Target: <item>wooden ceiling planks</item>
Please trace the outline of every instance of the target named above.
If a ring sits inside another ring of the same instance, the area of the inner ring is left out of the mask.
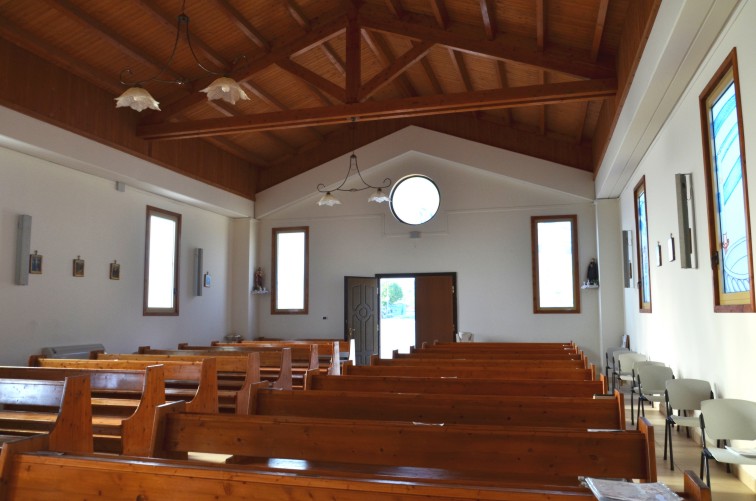
[[[246,57],[233,71],[233,78],[245,80],[251,100],[221,109],[231,119],[284,113],[286,129],[234,132],[213,138],[211,144],[253,165],[273,166],[295,161],[304,150],[327,149],[344,125],[318,119],[305,128],[295,123],[297,116],[308,117],[308,110],[340,105],[349,100],[384,107],[389,118],[398,101],[414,98],[425,104],[433,96],[540,85],[569,84],[582,80],[621,77],[617,87],[624,91],[638,44],[622,41],[626,22],[645,27],[656,11],[645,6],[659,0],[636,0],[644,5],[631,11],[632,0],[368,0],[358,3],[341,0],[191,0],[186,3],[194,50],[200,61],[214,71],[229,67],[240,54]],[[114,95],[119,91],[118,76],[126,68],[132,68],[135,80],[149,78],[167,61],[175,38],[176,17],[182,5],[180,0],[137,0],[115,3],[84,0],[29,0],[0,4],[0,36],[43,57]],[[513,129],[510,144],[528,143],[528,154],[552,158],[549,153],[532,151],[552,139],[559,142],[553,147],[561,152],[570,143],[593,147],[597,127],[606,129],[617,103],[603,113],[604,95],[596,95],[588,101],[564,102],[560,98],[535,107],[522,102],[514,108],[492,109],[485,106],[476,115],[499,130]],[[162,113],[144,113],[138,117],[145,126],[162,122],[177,125],[219,118],[218,105],[208,103],[196,91],[212,80],[195,63],[183,39],[169,70],[192,81],[184,88],[150,81],[145,87],[161,102]],[[585,151],[559,157],[585,169]],[[347,43],[348,15],[352,15],[359,35],[352,35],[352,44]],[[374,126],[373,131],[395,130],[394,125]],[[605,130],[597,137],[602,149],[608,137]],[[456,132],[465,118],[445,130]],[[156,149],[170,158],[170,147]],[[614,66],[618,54],[622,57],[620,70]],[[523,134],[534,134],[539,139],[525,140]],[[359,78],[350,76],[359,67]]]

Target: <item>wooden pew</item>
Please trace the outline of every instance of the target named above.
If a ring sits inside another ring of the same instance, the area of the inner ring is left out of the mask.
[[[260,346],[242,343],[221,343],[214,341],[212,345],[208,346],[189,345],[188,343],[179,343],[177,351],[207,351],[224,353],[245,352],[277,352],[283,349],[291,350],[292,366],[298,379],[304,371],[318,368],[322,374],[339,375],[341,363],[337,349],[333,346],[326,348],[319,344],[289,343],[284,346]],[[152,351],[139,351],[147,353]]]
[[[566,379],[575,381],[582,380],[595,380],[595,365],[590,369],[583,369],[541,368],[529,366],[513,368],[457,367],[439,366],[428,367],[410,366],[358,366],[346,365],[343,372],[347,375],[430,377],[458,377],[488,379]]]
[[[653,427],[642,417],[637,431],[591,431],[560,428],[525,428],[479,425],[440,425],[384,421],[241,415],[212,415],[181,412],[181,402],[163,406],[154,451],[156,457],[180,458],[191,452],[225,454],[247,459],[246,467],[274,471],[291,471],[291,463],[268,458],[308,461],[306,466],[298,465],[311,474],[334,476],[344,474],[350,477],[384,475],[389,471],[393,479],[472,483],[488,485],[578,485],[578,475],[635,479],[643,482],[656,481],[656,471]]]
[[[30,435],[44,435],[46,443],[57,452],[86,453],[93,451],[92,440],[92,428],[89,378],[85,376],[72,376],[60,381],[53,381],[26,379],[0,379],[0,442],[4,445]]]
[[[189,345],[181,342],[177,350],[161,350],[153,349],[148,346],[139,347],[139,354],[166,354],[212,356],[237,356],[247,353],[259,353],[261,358],[261,377],[270,381],[276,386],[285,389],[291,389],[283,387],[288,383],[277,383],[277,380],[286,381],[291,378],[291,385],[301,388],[307,371],[319,368],[318,348],[314,346],[304,346],[293,348],[276,348],[262,349],[238,347]]]
[[[583,360],[587,358],[583,354],[578,354],[570,352],[548,352],[544,353],[529,351],[525,352],[491,351],[485,351],[469,350],[465,352],[450,350],[424,350],[420,349],[410,353],[399,353],[397,349],[392,352],[392,359],[447,359],[464,358],[505,360],[509,359],[530,360]]]
[[[588,429],[625,429],[624,398],[618,390],[610,397],[554,397],[434,394],[327,391],[294,392],[256,389],[251,399],[252,406],[248,414],[274,416],[293,416],[322,418],[361,419],[456,424],[480,424],[506,426],[553,427]]]
[[[391,482],[367,478],[312,476],[304,472],[293,475],[278,475],[207,463],[153,459],[148,462],[134,458],[99,455],[60,456],[33,451],[47,448],[40,440],[28,439],[10,444],[0,454],[0,499],[22,499],[26,501],[51,501],[59,499],[91,499],[105,497],[112,501],[123,501],[163,499],[202,501],[215,501],[232,497],[236,499],[254,499],[258,501],[278,501],[286,499],[306,499],[314,501],[452,501],[475,500],[502,501],[596,501],[587,488],[503,487],[482,487],[449,483],[442,485],[418,481]],[[691,471],[686,471],[684,481],[685,492],[681,494],[686,501],[711,501],[710,489]]]
[[[251,387],[261,381],[260,370],[260,355],[254,353],[238,354],[228,357],[192,355],[188,353],[179,355],[163,354],[97,354],[97,360],[124,360],[145,361],[155,364],[166,362],[199,362],[210,357],[215,360],[217,375],[218,411],[240,413],[247,407]],[[279,370],[278,377],[272,385],[275,389],[291,389],[291,374],[287,356],[281,352],[270,357],[282,366],[284,370]],[[265,362],[271,363],[270,359]]]
[[[511,350],[577,350],[577,345],[573,342],[564,343],[556,342],[477,342],[467,343],[434,341],[433,343],[426,343],[425,347],[436,349],[464,349],[473,348]]]
[[[451,378],[384,376],[329,376],[317,375],[312,377],[307,387],[311,390],[388,392],[405,393],[428,393],[512,396],[516,395],[533,396],[579,396],[588,397],[608,392],[605,382],[596,380],[578,381],[545,379],[535,380],[497,380],[485,378]]]
[[[92,398],[88,412],[91,418],[90,431],[90,442],[94,438],[95,451],[140,455],[146,455],[145,440],[149,440],[154,431],[156,407],[165,403],[164,367],[159,365],[147,367],[143,370],[120,370],[38,367],[18,367],[4,366],[0,367],[0,378],[22,380],[31,379],[55,382],[60,382],[72,377],[85,377],[89,379]],[[39,421],[45,420],[45,416],[38,416]]]
[[[185,400],[187,404],[187,409],[199,413],[218,413],[218,402],[216,358],[208,358],[197,362],[189,362],[173,361],[160,364],[164,366],[165,394],[166,400]],[[42,367],[52,367],[76,369],[137,370],[143,371],[149,366],[154,365],[154,361],[124,360],[92,360],[70,359],[50,359],[40,358],[37,363]],[[114,389],[112,393],[117,398],[123,397],[124,390]],[[135,393],[135,399],[140,397]]]
[[[332,339],[317,339],[313,338],[295,339],[285,339],[260,338],[251,340],[244,340],[234,343],[225,343],[217,341],[212,342],[215,345],[250,345],[258,347],[292,347],[300,345],[316,344],[320,349],[320,353],[325,356],[330,356],[332,348],[337,355],[340,361],[345,362],[350,360],[354,362],[355,356],[355,344],[354,340]]]
[[[486,358],[478,358],[474,357],[468,358],[461,356],[454,358],[401,358],[383,359],[376,355],[371,355],[370,366],[406,366],[431,367],[462,367],[471,366],[488,368],[492,369],[510,367],[531,367],[543,369],[548,368],[589,368],[584,359],[573,360],[546,360],[538,358],[525,360],[517,358],[504,359]]]

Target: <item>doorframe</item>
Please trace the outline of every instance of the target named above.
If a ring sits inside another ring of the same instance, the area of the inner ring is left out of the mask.
[[[409,272],[407,273],[381,273],[374,275],[378,283],[378,292],[380,295],[380,280],[383,278],[414,278],[424,276],[448,276],[452,278],[453,296],[453,303],[452,307],[453,321],[455,332],[457,332],[458,325],[457,304],[457,272],[429,272],[415,273]],[[379,343],[379,354],[382,340],[381,334],[382,332],[380,309],[379,307],[378,325]],[[345,312],[346,310],[346,301],[345,303]]]

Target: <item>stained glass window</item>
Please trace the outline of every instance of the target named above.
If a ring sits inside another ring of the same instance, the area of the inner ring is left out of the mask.
[[[645,176],[636,186],[634,191],[637,240],[637,256],[639,283],[639,308],[641,312],[651,312],[651,290],[649,249],[648,226],[648,212],[645,181]]]

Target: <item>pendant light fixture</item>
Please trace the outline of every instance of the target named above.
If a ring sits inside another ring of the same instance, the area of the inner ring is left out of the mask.
[[[120,75],[120,83],[129,87],[122,95],[116,98],[116,108],[129,107],[140,112],[147,108],[160,111],[159,104],[143,86],[154,81],[179,85],[184,85],[188,83],[187,79],[180,76],[174,79],[162,79],[161,76],[168,71],[175,58],[182,32],[184,32],[187,45],[196,65],[206,73],[218,77],[213,82],[201,91],[207,94],[208,100],[216,100],[220,99],[235,105],[238,100],[249,100],[248,96],[238,83],[223,73],[213,71],[204,66],[199,60],[193,49],[189,26],[189,16],[185,15],[186,0],[182,0],[182,12],[177,18],[176,36],[171,54],[165,64],[152,77],[142,80],[129,81],[128,77],[134,73],[130,68],[124,69]],[[238,57],[234,64],[238,62]]]
[[[326,185],[322,183],[318,184],[317,189],[319,192],[324,194],[318,201],[318,206],[332,206],[341,204],[341,201],[336,198],[332,193],[337,191],[348,192],[356,192],[370,189],[374,190],[368,198],[369,202],[381,203],[389,201],[389,197],[383,190],[391,185],[391,178],[385,178],[382,185],[376,186],[371,185],[365,181],[360,172],[355,151],[355,129],[356,118],[352,116],[351,123],[352,147],[353,151],[349,159],[349,167],[345,179],[336,188],[326,189]],[[363,186],[344,187],[353,173],[356,173]]]

